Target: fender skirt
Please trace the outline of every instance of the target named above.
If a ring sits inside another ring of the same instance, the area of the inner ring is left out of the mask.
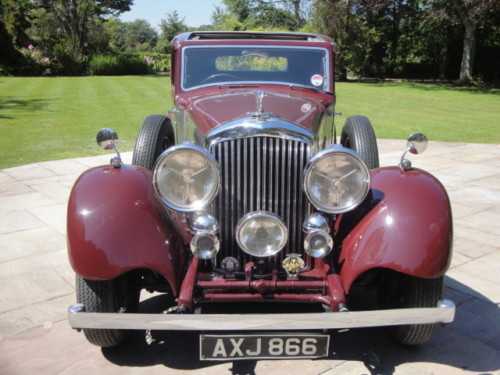
[[[102,166],[85,171],[77,180],[71,192],[68,206],[67,225],[68,254],[71,265],[75,272],[85,278],[93,280],[108,280],[134,269],[144,268],[153,270],[163,275],[170,284],[174,294],[178,293],[180,273],[184,261],[182,244],[167,220],[162,206],[156,197],[153,189],[151,172],[143,168],[132,166],[123,166],[119,169],[108,166]]]
[[[356,210],[342,216],[338,228],[348,228],[338,230],[339,239],[343,240],[339,261],[342,265],[340,274],[343,285],[347,293],[357,277],[367,270],[380,267],[387,268],[418,277],[433,278],[442,276],[448,268],[451,259],[453,230],[451,208],[448,196],[443,186],[435,177],[424,171],[417,169],[403,171],[398,167],[388,167],[372,170],[371,191],[363,204]]]

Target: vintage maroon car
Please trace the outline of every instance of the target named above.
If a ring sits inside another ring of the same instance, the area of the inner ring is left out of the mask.
[[[398,342],[410,345],[420,344],[430,339],[437,323],[452,322],[455,309],[453,302],[443,299],[443,276],[449,265],[452,248],[452,217],[447,193],[441,183],[429,173],[414,167],[404,156],[407,152],[420,153],[428,143],[422,133],[410,136],[399,165],[380,168],[376,139],[370,121],[361,115],[347,118],[339,138],[336,133],[334,71],[336,46],[327,36],[303,33],[226,32],[192,32],[179,35],[172,42],[172,93],[176,107],[166,115],[153,115],[146,118],[137,138],[131,166],[122,164],[118,150],[108,166],[95,167],[82,174],[73,187],[68,208],[68,249],[70,262],[77,275],[76,285],[77,303],[69,308],[70,326],[83,330],[89,341],[100,346],[119,346],[129,330],[200,330],[200,359],[217,360],[250,358],[313,357],[328,356],[329,329],[386,326]],[[157,313],[138,313],[141,290],[163,293],[163,305]],[[365,307],[351,301],[357,290],[373,291],[378,307]],[[116,132],[105,128],[98,133],[98,142],[106,149],[116,149]]]

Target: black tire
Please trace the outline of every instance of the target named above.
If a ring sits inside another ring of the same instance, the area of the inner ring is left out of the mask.
[[[345,147],[352,149],[361,155],[369,169],[374,169],[379,167],[379,156],[375,133],[369,119],[363,116],[350,116],[346,121],[342,130],[340,143]]]
[[[118,312],[121,310],[125,312],[136,312],[138,307],[140,290],[132,285],[128,283],[129,279],[125,277],[107,281],[95,281],[85,279],[77,275],[76,278],[76,288],[77,302],[83,304],[86,312]],[[85,336],[90,343],[102,347],[112,347],[120,345],[129,335],[129,331],[117,329],[83,329]]]
[[[380,304],[384,308],[405,308],[436,307],[438,302],[443,297],[443,277],[432,279],[425,279],[397,273],[389,273],[381,287],[378,291]],[[396,326],[388,327],[389,333],[394,340],[400,344],[413,346],[422,344],[431,339],[435,332],[436,328],[436,324],[419,324]]]
[[[150,115],[145,120],[139,132],[133,153],[132,164],[151,170],[153,169],[156,160],[162,152],[174,144],[174,135],[172,126],[170,121],[166,116],[160,115]]]

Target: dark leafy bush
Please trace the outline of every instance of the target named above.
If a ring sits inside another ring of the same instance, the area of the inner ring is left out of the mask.
[[[153,66],[138,56],[134,56],[132,57],[124,55],[97,55],[89,62],[88,69],[88,74],[93,75],[141,75],[153,73]]]
[[[139,58],[147,63],[152,66],[152,70],[156,73],[161,72],[170,72],[170,54],[157,53],[149,52],[132,52],[130,53],[122,53],[118,56],[126,56],[130,58]]]

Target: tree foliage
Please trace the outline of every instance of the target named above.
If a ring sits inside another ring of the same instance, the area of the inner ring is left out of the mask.
[[[338,61],[338,73],[344,78],[348,74],[374,76],[424,76],[445,78],[460,77],[460,81],[464,83],[471,80],[473,66],[477,65],[474,60],[476,43],[475,30],[480,30],[482,35],[491,36],[480,40],[482,50],[490,50],[500,59],[499,48],[492,46],[492,41],[500,38],[498,23],[500,16],[498,8],[499,0],[314,0],[311,20],[314,29],[333,37],[339,46]],[[483,73],[490,79],[498,79],[499,66],[485,65],[486,58],[482,58]]]
[[[103,28],[104,17],[119,14],[130,9],[133,0],[36,0],[18,2],[22,5],[22,11],[17,13],[24,16],[17,24],[25,22],[22,28],[24,35],[18,31],[15,36],[19,43],[27,43],[27,39],[37,47],[47,58],[53,60],[55,68],[62,73],[78,74],[83,72],[85,63],[93,55],[107,48],[108,44],[108,38]],[[1,0],[11,5],[17,2],[13,0]]]
[[[185,22],[185,17],[181,17],[176,10],[167,13],[165,18],[161,20],[160,27],[161,33],[160,33],[158,53],[159,52],[167,53],[170,52],[170,42],[176,35],[189,30]]]
[[[212,17],[213,21],[216,26],[225,26],[225,30],[277,29],[295,31],[302,27],[307,22],[305,17],[308,8],[309,0],[222,0],[226,9],[217,8]]]
[[[0,0],[0,26],[1,72],[18,72],[24,69],[34,74],[45,72],[56,74],[80,74],[93,56],[108,52],[121,53],[128,52],[169,53],[170,41],[175,35],[190,30],[269,30],[318,32],[331,36],[339,46],[336,61],[336,73],[341,79],[350,76],[435,78],[452,79],[465,83],[475,80],[500,81],[500,0],[222,0],[222,6],[215,7],[211,17],[211,24],[193,28],[187,27],[184,17],[175,10],[165,14],[157,31],[145,20],[122,22],[116,16],[130,9],[133,0]]]

